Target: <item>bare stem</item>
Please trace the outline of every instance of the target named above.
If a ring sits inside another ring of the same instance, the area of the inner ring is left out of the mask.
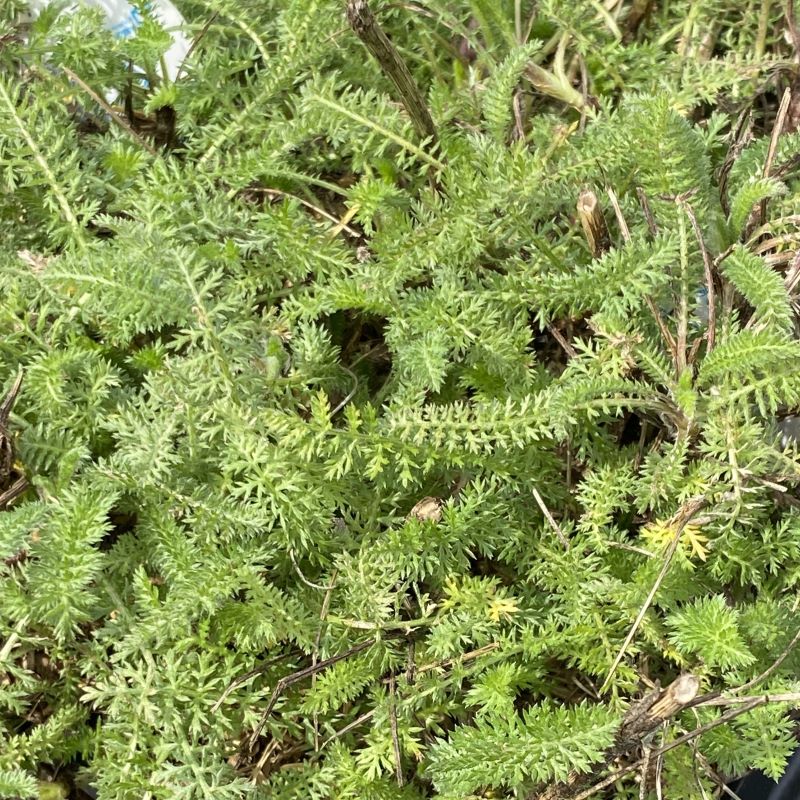
[[[406,109],[421,137],[435,142],[437,137],[435,126],[422,95],[408,67],[382,29],[375,18],[366,0],[349,0],[347,6],[348,21],[356,34],[379,63],[383,71],[395,86]]]

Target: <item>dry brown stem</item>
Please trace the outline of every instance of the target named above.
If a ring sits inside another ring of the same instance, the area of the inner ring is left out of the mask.
[[[402,102],[421,137],[435,142],[437,136],[435,126],[423,97],[408,67],[378,23],[366,0],[347,0],[347,17],[352,29],[379,63],[383,71],[396,88]]]
[[[683,674],[662,691],[655,690],[631,706],[624,718],[617,733],[614,744],[605,754],[606,765],[609,765],[622,756],[638,750],[643,744],[644,740],[664,722],[689,705],[696,697],[699,687],[699,680],[695,675]],[[584,794],[592,780],[592,775],[576,772],[564,783],[550,785],[542,792],[533,796],[530,800],[572,800]],[[645,751],[645,759],[649,761],[650,753]]]
[[[610,248],[611,240],[606,222],[596,194],[589,189],[585,189],[580,194],[577,205],[577,213],[593,258],[598,258]]]

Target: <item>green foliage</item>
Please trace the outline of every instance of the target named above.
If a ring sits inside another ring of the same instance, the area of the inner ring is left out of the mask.
[[[578,706],[569,710],[542,705],[526,712],[521,719],[494,721],[480,721],[473,727],[462,726],[446,743],[440,743],[431,753],[430,772],[438,789],[446,796],[461,796],[473,793],[480,786],[520,788],[529,780],[539,781],[566,780],[572,770],[586,772],[602,755],[604,749],[612,744],[616,721],[613,714],[600,707]]]
[[[790,299],[783,280],[780,275],[766,265],[764,261],[738,245],[725,262],[723,269],[725,276],[754,309],[753,323],[758,329],[771,330],[784,335],[791,333],[793,326],[793,314],[790,303]]]
[[[774,197],[785,192],[785,188],[780,182],[770,178],[752,178],[738,190],[731,200],[731,208],[729,216],[729,221],[732,231],[736,234],[743,230],[753,209],[756,204],[769,198]]]
[[[83,786],[102,800],[534,797],[561,782],[584,787],[642,756],[642,741],[620,741],[626,712],[652,686],[692,670],[705,692],[723,700],[742,689],[797,696],[796,593],[800,578],[800,463],[777,418],[800,407],[800,347],[796,339],[797,166],[796,108],[773,138],[778,99],[794,79],[780,4],[676,0],[639,15],[642,3],[466,0],[370,4],[428,105],[438,136],[421,141],[394,84],[345,23],[342,0],[177,0],[195,44],[176,82],[161,79],[159,61],[171,39],[142,2],[144,22],[131,39],[114,39],[97,10],[52,5],[32,22],[16,0],[0,7],[0,400],[22,374],[22,387],[0,425],[0,797],[53,797]],[[670,718],[659,731],[661,747],[703,723],[709,732],[663,754],[664,797],[687,798],[713,792],[713,773],[780,772],[795,741],[786,703],[771,702],[718,725],[725,706],[705,704]],[[590,242],[576,214],[576,201],[592,190],[606,230]],[[640,797],[638,779],[626,773],[614,784],[618,797]]]
[[[747,666],[753,662],[754,658],[748,651],[744,641],[738,629],[736,612],[726,606],[724,598],[718,595],[710,598],[702,598],[688,607],[674,613],[667,619],[667,626],[671,629],[670,638],[685,652],[696,654],[706,666],[724,668]]]
[[[513,95],[524,69],[535,53],[537,46],[529,44],[513,48],[506,58],[493,72],[482,101],[484,118],[490,133],[499,143],[504,142],[513,118]]]
[[[0,771],[0,794],[5,797],[11,797],[28,798],[38,796],[39,792],[37,782],[33,777],[21,770],[14,769]]]

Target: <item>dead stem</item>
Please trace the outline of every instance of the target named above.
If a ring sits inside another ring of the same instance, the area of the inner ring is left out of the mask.
[[[279,679],[264,711],[249,739],[249,748],[252,750],[279,697],[288,687],[329,667],[336,663],[366,650],[378,643],[380,639],[375,638],[362,642],[344,652],[331,657]]]
[[[532,491],[533,495],[540,509],[553,530],[566,550],[569,550],[569,540],[563,532],[546,505],[537,489],[533,486]]]
[[[395,764],[395,770],[396,780],[399,787],[404,786],[404,780],[402,768],[402,755],[398,732],[395,679],[393,674],[390,679],[389,688],[389,717]]]
[[[437,138],[436,129],[423,97],[408,67],[382,29],[375,18],[366,0],[349,0],[347,7],[347,16],[352,29],[379,63],[384,73],[394,85],[420,136],[434,143]]]
[[[127,133],[135,142],[153,156],[157,156],[158,152],[154,147],[137,133],[126,119],[113,109],[111,105],[88,85],[74,72],[64,65],[61,65],[61,69],[73,83],[77,84],[85,93],[91,97],[94,102],[98,104],[114,123]]]
[[[694,233],[701,251],[704,268],[704,272],[707,294],[708,317],[707,324],[707,348],[705,352],[709,353],[714,349],[716,326],[716,293],[712,261],[704,240],[702,232],[691,204],[685,200],[681,200],[681,204],[690,221]]]

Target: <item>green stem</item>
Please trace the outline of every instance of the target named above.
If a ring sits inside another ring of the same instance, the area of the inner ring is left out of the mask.
[[[78,220],[64,192],[58,182],[46,159],[17,111],[16,105],[6,89],[4,83],[0,80],[0,97],[7,108],[11,118],[49,184],[66,220],[72,229],[77,242],[81,249],[85,248],[82,229]]]
[[[429,154],[423,149],[378,123],[324,97],[315,94],[310,97],[330,109],[340,113],[361,124],[376,131],[439,170],[444,170],[445,164]]]
[[[757,35],[755,45],[755,56],[756,60],[760,60],[764,56],[768,24],[771,10],[772,0],[762,0],[758,20]]]

